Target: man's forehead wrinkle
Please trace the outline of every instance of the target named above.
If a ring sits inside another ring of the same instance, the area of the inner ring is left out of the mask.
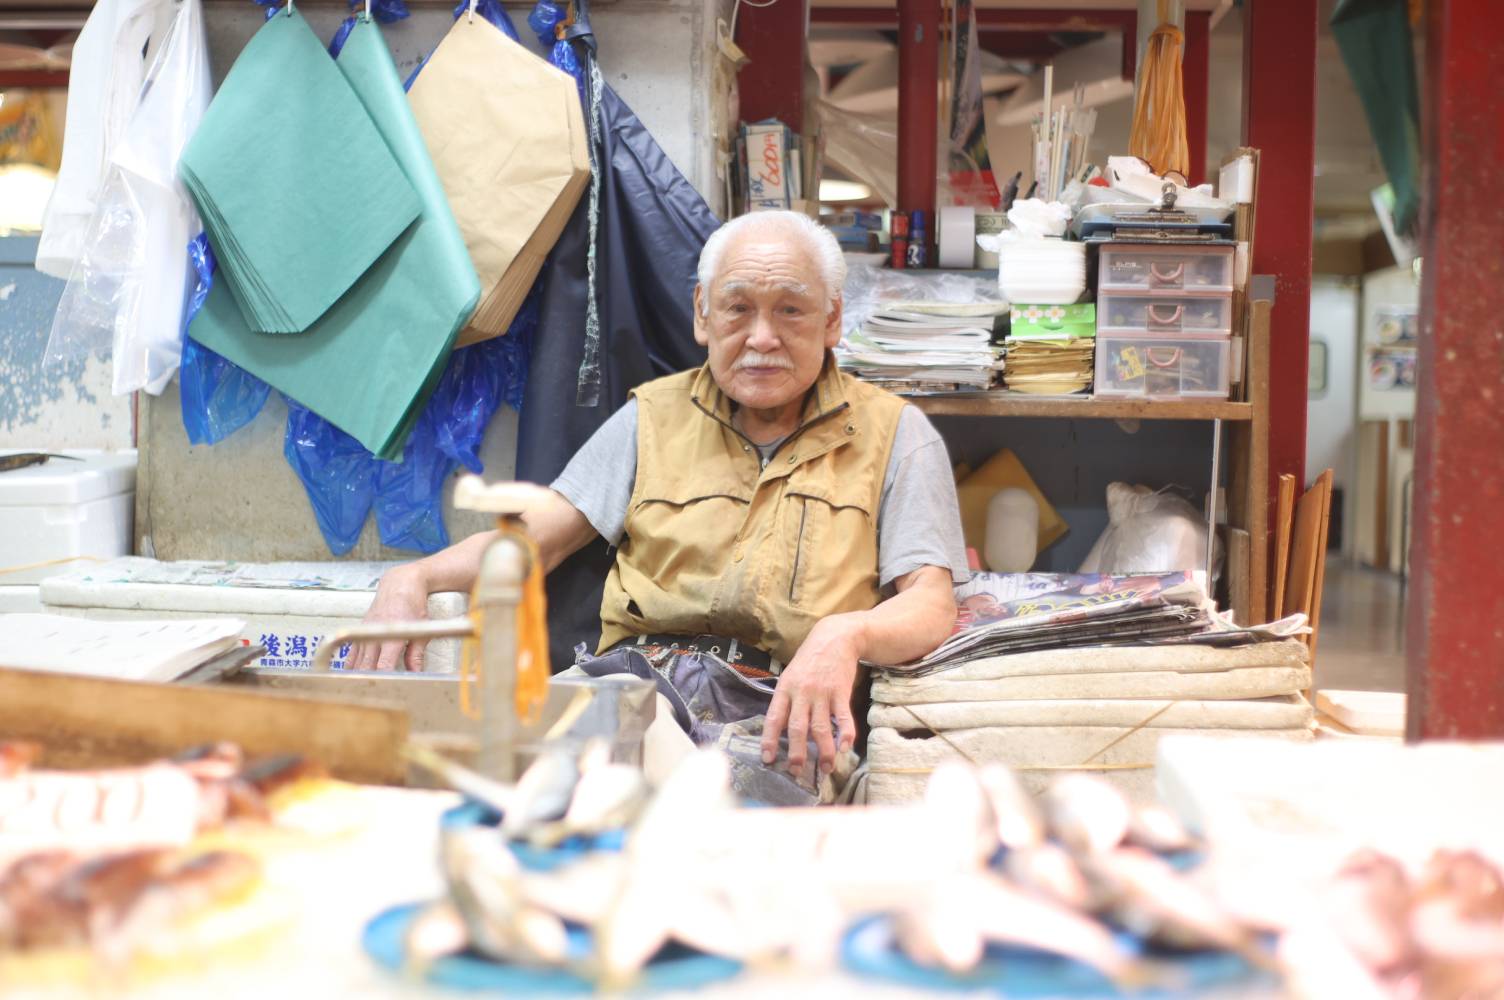
[[[747,291],[754,291],[769,288],[805,296],[811,292],[808,283],[790,278],[754,278],[750,279],[734,277],[722,282],[720,290],[724,294],[735,294]]]

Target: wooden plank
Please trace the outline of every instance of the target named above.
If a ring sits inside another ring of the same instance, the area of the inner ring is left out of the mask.
[[[1375,513],[1374,530],[1374,566],[1387,572],[1391,569],[1390,548],[1390,516],[1389,512],[1391,448],[1390,439],[1391,422],[1387,419],[1378,423],[1377,432],[1376,466],[1374,501]]]
[[[1320,586],[1324,579],[1325,545],[1332,490],[1333,473],[1329,468],[1302,497],[1296,505],[1288,574],[1284,596],[1285,613],[1305,613],[1311,620],[1312,634],[1306,639],[1314,657],[1320,610]]]
[[[321,762],[337,777],[358,782],[402,784],[406,770],[398,752],[408,737],[408,715],[401,708],[348,704],[208,686],[183,686],[0,669],[0,733],[9,738],[36,741],[44,747],[43,765],[61,767],[97,767],[138,763],[171,755],[193,746],[220,740],[235,742],[250,755],[297,753]]]
[[[1319,528],[1310,614],[1311,635],[1309,643],[1314,678],[1315,661],[1319,632],[1329,534],[1331,505],[1334,481],[1333,469],[1327,469],[1318,480],[1318,486],[1322,489],[1319,512]]]
[[[1211,420],[1248,421],[1253,418],[1252,407],[1247,403],[1215,400],[1205,401],[1102,399],[1084,397],[1077,399],[1043,398],[1014,393],[979,393],[912,397],[908,401],[929,415],[986,417],[1025,417],[1093,419]]]
[[[1245,529],[1229,527],[1227,531],[1228,603],[1238,624],[1251,623],[1248,571],[1248,563],[1250,556],[1250,536]]]
[[[1279,479],[1274,530],[1274,603],[1271,617],[1277,621],[1284,613],[1284,596],[1290,552],[1290,542],[1294,505],[1295,477],[1285,473]]]
[[[1269,453],[1270,320],[1273,306],[1272,288],[1258,287],[1271,284],[1267,279],[1260,278],[1250,283],[1252,291],[1257,293],[1250,301],[1247,333],[1249,356],[1249,404],[1252,415],[1248,446],[1246,484],[1247,529],[1250,535],[1249,586],[1251,621],[1266,622],[1270,606],[1269,495],[1270,490]]]

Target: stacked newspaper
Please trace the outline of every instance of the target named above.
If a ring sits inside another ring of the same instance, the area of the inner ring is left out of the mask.
[[[1312,683],[1302,617],[1255,628],[1238,628],[1221,617],[1207,598],[1196,573],[1126,576],[981,573],[957,590],[958,616],[953,637],[918,665],[874,671],[869,716],[867,802],[894,802],[921,795],[927,774],[944,761],[959,757],[977,764],[1000,763],[1017,770],[1028,788],[1037,792],[1062,773],[1098,774],[1137,800],[1153,798],[1153,760],[1158,741],[1165,735],[1183,733],[1255,734],[1283,740],[1310,740],[1313,712],[1300,693]]]
[[[905,675],[922,675],[979,657],[1044,649],[1179,640],[1206,633],[1214,627],[1205,593],[1192,572],[1127,577],[1041,573],[1021,574],[976,574],[971,581],[957,588],[958,618],[952,636]]]
[[[841,369],[895,391],[920,393],[987,390],[997,382],[1003,370],[1002,349],[993,343],[993,328],[997,313],[1005,308],[999,303],[982,302],[970,305],[940,305],[932,303],[895,304],[871,314],[858,330],[850,332],[836,352]]]

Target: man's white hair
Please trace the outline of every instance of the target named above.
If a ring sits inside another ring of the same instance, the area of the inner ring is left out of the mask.
[[[697,277],[701,292],[701,313],[708,316],[710,286],[719,271],[726,247],[738,236],[752,230],[774,230],[804,242],[816,264],[824,290],[824,307],[828,313],[837,297],[841,296],[846,274],[846,263],[838,242],[831,232],[805,214],[786,210],[749,212],[724,224],[709,237],[698,260]]]

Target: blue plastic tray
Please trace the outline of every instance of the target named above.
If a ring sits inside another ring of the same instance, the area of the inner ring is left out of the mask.
[[[1214,988],[1236,994],[1276,988],[1278,980],[1272,975],[1256,969],[1240,956],[1219,952],[1146,954],[1166,970],[1165,984],[1133,992],[1123,992],[1097,971],[1067,958],[1033,950],[989,946],[980,965],[965,977],[921,965],[908,958],[896,943],[891,918],[879,917],[858,924],[843,942],[843,964],[854,974],[928,990],[965,991],[989,989],[1009,998],[1095,998],[1129,996],[1143,1000],[1171,1000]],[[1141,944],[1129,935],[1120,938],[1133,951],[1144,954]]]
[[[439,959],[427,968],[424,982],[430,985],[460,990],[539,995],[579,995],[597,992],[593,981],[566,971],[529,968],[496,961],[472,952]],[[659,952],[648,964],[633,991],[694,989],[728,979],[740,973],[742,964],[671,944]],[[424,904],[415,903],[388,909],[369,922],[362,935],[362,947],[377,964],[397,974],[405,971],[404,936]],[[571,927],[568,934],[571,954],[583,957],[589,951],[590,939],[587,930]]]

